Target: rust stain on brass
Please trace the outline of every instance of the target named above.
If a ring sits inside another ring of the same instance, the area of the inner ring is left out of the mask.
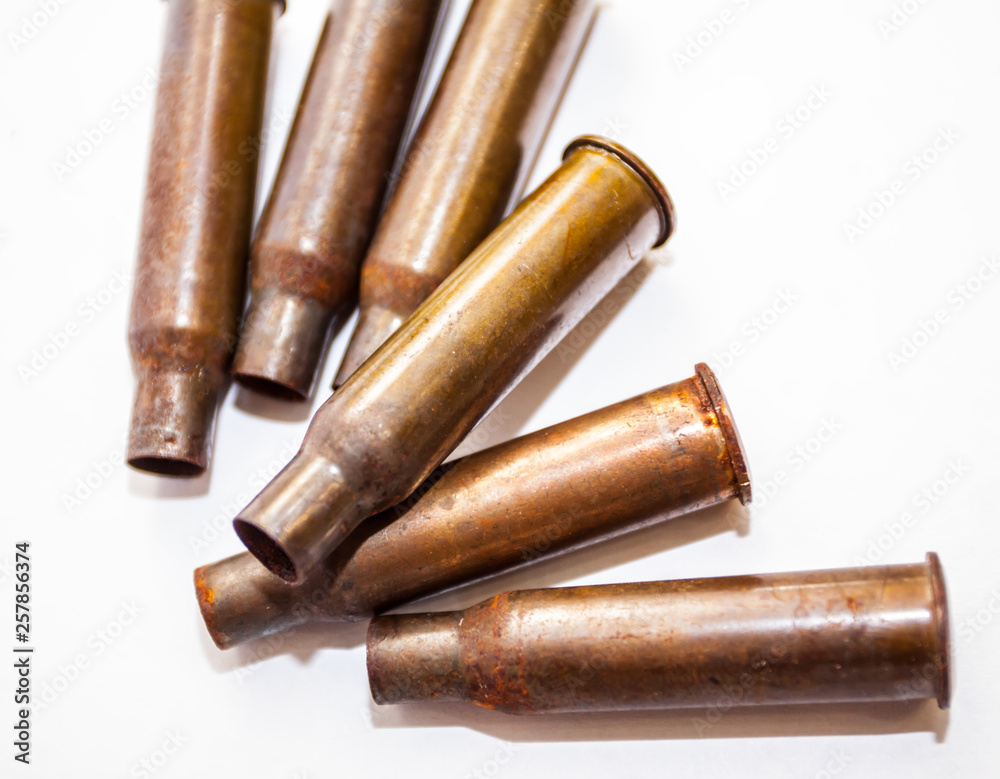
[[[355,621],[404,603],[608,539],[626,532],[735,498],[750,502],[750,482],[743,451],[728,405],[707,365],[699,364],[693,377],[471,455],[439,468],[408,500],[367,521],[327,559],[322,569],[297,587],[283,582],[246,552],[198,569],[195,574],[197,597],[210,634],[217,645],[223,649],[309,621]]]
[[[545,134],[587,34],[596,7],[593,0],[474,0],[436,92],[410,146],[361,272],[359,320],[334,385],[338,388],[475,248],[519,199]]]
[[[208,467],[217,410],[225,386],[243,300],[246,259],[250,237],[271,39],[275,18],[285,7],[279,0],[169,0],[166,40],[163,54],[129,330],[131,354],[138,381],[128,444],[128,464],[138,469],[166,475],[195,476]]]
[[[359,267],[372,236],[436,24],[442,0],[345,0],[334,4],[321,35],[277,176],[252,246],[249,305],[233,367],[236,380],[254,390],[284,399],[303,400],[309,396],[329,339],[353,307],[357,294]]]
[[[522,713],[713,707],[725,701],[730,705],[831,703],[935,698],[946,709],[950,698],[948,619],[942,574],[937,556],[930,553],[924,563],[834,570],[507,592],[464,611],[376,617],[370,625],[367,644],[369,681],[373,697],[378,704],[433,700],[464,700],[509,713]]]
[[[270,570],[288,581],[301,582],[367,517],[395,505],[414,491],[498,402],[654,246],[665,242],[673,227],[672,205],[663,186],[642,162],[630,152],[604,138],[584,137],[569,145],[562,165],[498,227],[472,255],[316,413],[298,454],[234,521],[235,530],[249,550]]]

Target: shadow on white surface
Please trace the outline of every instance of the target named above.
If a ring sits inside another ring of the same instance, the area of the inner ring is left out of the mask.
[[[309,664],[318,651],[329,649],[346,649],[362,646],[365,642],[369,620],[346,623],[315,623],[302,625],[292,630],[255,640],[226,651],[220,650],[215,646],[199,615],[194,617],[199,623],[198,630],[205,657],[214,671],[219,674],[229,674],[241,669],[252,671],[254,667],[275,657],[285,655],[293,657],[304,665]]]
[[[458,727],[475,730],[508,742],[535,742],[758,738],[875,735],[927,732],[933,734],[938,743],[944,742],[949,720],[948,712],[940,710],[933,700],[922,701],[759,706],[732,708],[706,727],[706,708],[674,710],[530,715],[526,716],[510,715],[463,703],[437,703],[379,706],[370,701],[371,722],[375,728]]]
[[[242,412],[267,419],[286,422],[302,422],[310,419],[318,407],[315,403],[315,396],[322,393],[322,387],[314,387],[313,393],[308,400],[302,401],[283,400],[259,393],[237,384],[234,406]],[[329,392],[324,398],[328,397]]]
[[[138,497],[153,500],[201,497],[209,494],[214,463],[214,457],[210,457],[208,466],[204,473],[196,477],[167,476],[149,473],[128,467],[128,494]]]

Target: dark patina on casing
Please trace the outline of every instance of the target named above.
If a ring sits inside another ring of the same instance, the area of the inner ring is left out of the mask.
[[[930,553],[924,563],[834,570],[508,592],[464,611],[376,617],[368,630],[368,674],[373,697],[378,704],[431,700],[464,700],[509,713],[559,712],[704,707],[764,704],[811,704],[936,698],[941,709],[948,706],[950,693],[947,603],[938,557]]]
[[[519,200],[549,124],[583,45],[594,12],[595,0],[474,0],[439,84],[407,154],[361,271],[359,320],[333,386],[339,387],[476,247]]]
[[[195,476],[208,467],[218,404],[226,386],[243,301],[273,25],[285,4],[279,0],[169,0],[166,40],[162,60],[129,331],[129,344],[138,381],[128,444],[128,464],[138,469],[166,475]]]
[[[323,28],[278,173],[252,245],[249,304],[233,366],[236,380],[257,391],[284,399],[305,400],[309,395],[331,334],[351,310],[357,297],[359,267],[372,235],[434,31],[442,0],[342,0],[335,2]]]
[[[315,414],[299,453],[233,521],[237,534],[252,553],[273,572],[290,582],[302,582],[365,519],[398,503],[414,491],[478,423],[651,248],[666,241],[673,227],[672,205],[662,184],[634,154],[605,139],[584,137],[569,145],[562,165],[497,228],[470,257]]]
[[[290,585],[269,572],[247,552],[195,570],[195,584],[201,611],[214,642],[223,649],[310,621],[337,622],[359,620],[410,601],[605,540],[636,529],[735,498],[750,502],[750,479],[742,446],[726,401],[709,367],[700,363],[693,377],[513,440],[442,466],[406,501],[365,522],[316,572],[300,585]]]

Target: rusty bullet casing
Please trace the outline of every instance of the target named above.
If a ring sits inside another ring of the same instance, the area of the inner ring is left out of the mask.
[[[283,0],[169,0],[166,41],[163,53],[129,331],[131,353],[138,381],[128,444],[128,462],[132,467],[165,475],[194,476],[206,470],[210,456],[216,414],[236,340],[237,324],[242,307],[247,253],[251,229],[272,31],[276,17],[284,10]]]
[[[331,334],[353,307],[356,299],[360,264],[368,247],[436,25],[441,0],[343,0],[334,4],[323,28],[279,170],[252,245],[249,304],[233,366],[236,381],[261,393],[299,401],[308,398]]]
[[[594,0],[474,0],[439,84],[407,154],[361,272],[359,320],[333,387],[339,387],[473,250],[519,200],[545,134],[586,37],[595,9]]]
[[[201,611],[214,642],[223,649],[310,621],[337,622],[359,620],[408,602],[737,497],[746,504],[750,499],[750,480],[742,446],[727,403],[708,365],[699,364],[695,376],[441,466],[408,500],[367,521],[327,559],[321,570],[296,587],[272,575],[247,552],[195,570],[195,584]]]
[[[605,139],[586,137],[570,143],[561,166],[552,174],[316,413],[298,454],[234,521],[235,530],[249,550],[269,569],[288,581],[301,582],[362,520],[403,500],[428,476],[495,405],[651,248],[667,240],[674,220],[667,191],[643,163],[626,150]]]
[[[510,713],[558,712],[705,707],[760,704],[829,703],[936,698],[940,708],[947,708],[950,694],[947,604],[938,556],[929,554],[925,563],[821,571],[507,592],[461,612],[376,617],[368,630],[368,672],[373,698],[380,704],[428,700],[465,700]]]

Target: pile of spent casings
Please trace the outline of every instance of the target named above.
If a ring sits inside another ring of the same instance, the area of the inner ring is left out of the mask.
[[[407,128],[443,15],[441,0],[342,0],[327,18],[275,182],[251,242],[272,28],[285,6],[278,0],[170,0],[129,337],[138,380],[128,451],[131,466],[158,474],[195,477],[208,467],[217,409],[231,377],[252,390],[295,402],[309,400],[330,339],[359,302],[360,316],[330,398],[318,411],[296,456],[233,521],[249,551],[194,572],[201,614],[221,649],[309,622],[373,619],[368,633],[368,674],[375,701],[468,700],[504,711],[530,712],[934,698],[945,708],[949,699],[948,622],[940,564],[932,553],[923,564],[509,592],[461,612],[374,616],[401,604],[724,501],[751,499],[749,470],[729,407],[710,369],[701,363],[691,378],[440,466],[494,406],[674,227],[673,205],[656,175],[636,156],[610,139],[585,135],[568,144],[561,166],[522,201],[522,189],[595,15],[593,0],[475,0],[427,109],[412,134]]]

